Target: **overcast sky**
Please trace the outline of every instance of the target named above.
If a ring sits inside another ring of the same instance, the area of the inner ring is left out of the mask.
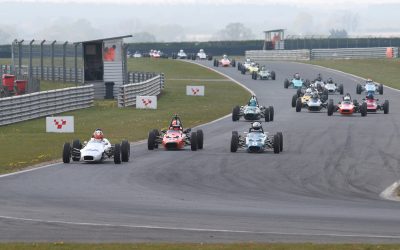
[[[253,39],[263,39],[262,30],[285,28],[288,35],[329,35],[329,29],[346,29],[350,35],[357,36],[376,35],[380,36],[395,35],[400,36],[400,0],[355,0],[351,1],[337,0],[328,1],[316,0],[281,0],[277,1],[267,0],[137,0],[133,1],[125,0],[24,0],[8,1],[0,0],[1,17],[0,36],[0,44],[10,43],[15,38],[28,40],[33,38],[37,39],[78,41],[105,37],[146,32],[153,36],[157,41],[198,41],[218,39],[218,32],[225,28],[227,24],[237,22],[242,23],[251,30]]]

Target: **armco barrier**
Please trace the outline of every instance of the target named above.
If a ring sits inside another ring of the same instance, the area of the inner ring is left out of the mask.
[[[148,96],[159,95],[164,87],[164,74],[161,74],[154,77],[145,81],[137,83],[133,83],[121,86],[120,88],[120,92],[118,96],[118,106],[121,107],[136,106],[136,96]]]
[[[245,54],[246,58],[249,58],[256,61],[275,61],[273,60],[282,61],[287,60],[291,61],[296,60],[310,60],[310,50],[249,50],[251,51],[246,51]]]
[[[94,93],[92,84],[87,86],[67,88],[63,89],[40,92],[24,95],[9,97],[0,99],[0,125],[4,125],[51,115],[57,114],[68,111],[91,107],[93,105]]]
[[[311,59],[367,59],[372,58],[370,59],[377,58],[393,58],[398,57],[399,53],[399,48],[395,47],[375,47],[373,48],[351,48],[329,49],[315,49],[311,50]],[[390,57],[387,54],[388,48],[391,53]]]

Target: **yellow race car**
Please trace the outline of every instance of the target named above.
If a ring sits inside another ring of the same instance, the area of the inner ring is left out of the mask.
[[[302,106],[307,103],[310,99],[312,95],[312,93],[310,92],[305,92],[307,93],[303,93],[305,94],[301,96],[300,97],[297,95],[299,94],[294,94],[292,98],[292,102],[291,103],[293,108],[296,107],[296,102],[298,98],[302,99],[301,100]]]
[[[241,68],[241,72],[242,74],[246,74],[246,72],[250,72],[248,73],[253,74],[253,72],[258,72],[260,67],[258,63],[252,62],[249,66],[245,67],[243,67]]]

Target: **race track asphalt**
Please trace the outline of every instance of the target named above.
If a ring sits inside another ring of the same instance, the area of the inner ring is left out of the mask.
[[[400,242],[400,203],[383,199],[378,196],[384,189],[400,178],[399,150],[400,146],[400,103],[399,92],[385,88],[383,97],[377,98],[390,100],[390,113],[346,116],[335,114],[329,118],[325,111],[318,113],[303,111],[297,114],[290,104],[294,89],[283,89],[283,80],[298,71],[304,78],[312,79],[320,72],[324,78],[331,76],[337,82],[344,84],[344,90],[359,100],[363,97],[355,94],[355,84],[360,79],[306,64],[283,62],[268,62],[267,66],[276,71],[277,81],[256,81],[232,68],[216,68],[221,72],[239,81],[255,92],[261,104],[275,107],[275,121],[263,124],[264,129],[272,133],[282,130],[284,139],[284,151],[280,154],[251,154],[244,152],[230,153],[231,130],[246,131],[250,124],[244,121],[232,122],[230,117],[202,127],[205,135],[204,149],[194,152],[187,150],[181,151],[147,150],[147,144],[132,145],[131,161],[127,164],[115,165],[110,161],[100,164],[58,164],[34,171],[0,177],[0,241],[131,242],[297,242]],[[211,67],[211,62],[201,62]],[[340,96],[333,96],[336,103]]]

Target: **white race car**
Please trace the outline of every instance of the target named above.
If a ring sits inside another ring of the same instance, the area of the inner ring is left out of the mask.
[[[182,48],[178,53],[173,53],[172,55],[172,59],[187,59],[188,57],[188,56],[184,51]]]
[[[122,162],[128,162],[130,155],[130,145],[127,140],[123,140],[121,144],[107,145],[104,141],[91,139],[90,141],[86,142],[82,145],[79,140],[74,140],[71,148],[71,144],[68,142],[65,143],[63,149],[63,162],[69,164],[71,157],[73,161],[96,162],[101,162],[108,158],[114,158],[114,164],[120,164],[122,160]]]
[[[205,60],[212,60],[212,56],[211,55],[207,55],[203,49],[200,49],[198,53],[196,54],[196,58],[194,58],[194,59],[198,58],[196,59]]]

